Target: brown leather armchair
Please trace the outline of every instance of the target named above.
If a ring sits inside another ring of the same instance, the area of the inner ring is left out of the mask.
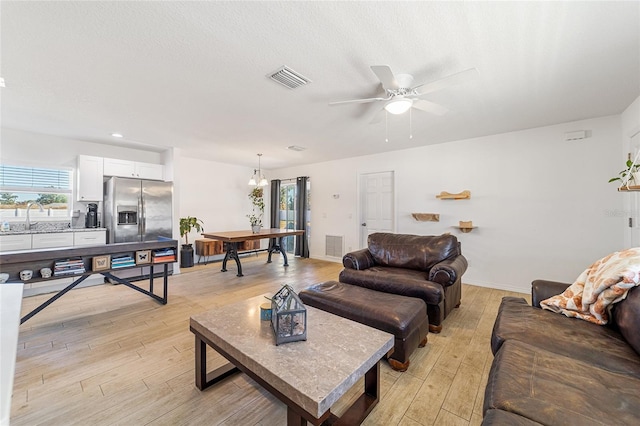
[[[340,274],[338,281],[384,292],[419,298],[426,302],[430,332],[441,332],[443,320],[453,308],[459,306],[461,299],[461,277],[468,267],[467,260],[461,253],[460,244],[455,236],[447,234],[436,236],[423,236],[403,234],[376,233],[369,235],[367,248],[346,254],[343,258],[344,269]]]

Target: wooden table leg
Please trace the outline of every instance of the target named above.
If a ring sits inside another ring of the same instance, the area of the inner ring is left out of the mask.
[[[287,407],[287,426],[305,426],[307,425],[307,421],[295,411],[290,407]]]
[[[231,363],[228,363],[220,367],[209,373],[207,373],[206,351],[207,346],[206,342],[202,340],[199,334],[194,333],[195,337],[195,383],[197,388],[201,391],[240,371],[236,366]]]
[[[380,390],[380,362],[378,361],[365,375],[364,391],[360,396],[343,414],[333,425],[360,425],[377,404],[379,400]]]

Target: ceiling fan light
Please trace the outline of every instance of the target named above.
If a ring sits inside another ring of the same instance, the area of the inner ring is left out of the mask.
[[[386,111],[392,114],[397,114],[395,115],[401,114],[407,111],[411,108],[413,102],[411,99],[403,98],[397,98],[388,102],[384,107]]]

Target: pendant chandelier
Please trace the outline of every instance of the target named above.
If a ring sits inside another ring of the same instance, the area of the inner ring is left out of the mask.
[[[258,155],[258,169],[254,169],[254,171],[253,175],[248,183],[248,185],[258,186],[262,187],[268,185],[268,183],[261,171],[261,162],[260,162],[262,154],[260,153],[256,155]]]

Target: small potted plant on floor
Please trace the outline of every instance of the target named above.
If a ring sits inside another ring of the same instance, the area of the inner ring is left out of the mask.
[[[250,192],[249,197],[252,203],[253,209],[251,214],[246,215],[249,219],[253,234],[254,233],[259,233],[262,226],[262,220],[264,212],[264,207],[265,207],[263,195],[263,188],[257,187]]]
[[[184,218],[180,218],[180,235],[185,238],[185,244],[182,244],[180,255],[180,267],[186,268],[194,266],[194,260],[193,247],[188,241],[188,235],[194,228],[197,232],[201,232],[204,230],[202,221],[195,217],[188,217]]]

